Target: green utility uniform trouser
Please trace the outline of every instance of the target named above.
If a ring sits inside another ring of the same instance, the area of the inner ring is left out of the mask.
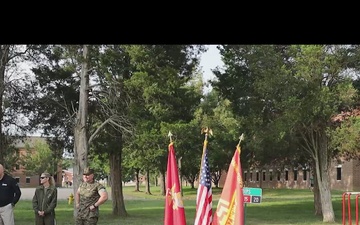
[[[56,225],[55,222],[55,217],[53,213],[49,214],[48,214],[44,216],[35,215],[35,225]]]
[[[77,218],[76,221],[76,225],[97,225],[98,219],[98,217],[92,217],[90,218]]]

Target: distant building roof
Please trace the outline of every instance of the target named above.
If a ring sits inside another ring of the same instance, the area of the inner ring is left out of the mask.
[[[335,122],[341,122],[351,117],[356,117],[360,116],[360,110],[359,108],[355,108],[357,109],[354,109],[350,111],[345,111],[345,112],[343,111],[332,118],[332,121]]]

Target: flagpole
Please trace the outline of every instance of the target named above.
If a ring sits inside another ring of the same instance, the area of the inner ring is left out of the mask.
[[[245,225],[245,219],[246,203],[244,203],[243,183],[242,176],[242,170],[240,156],[241,150],[240,145],[244,138],[244,134],[241,135],[235,149],[234,154],[231,161],[227,172],[226,177],[216,211],[213,218],[212,225],[222,225],[226,224],[237,225]]]
[[[172,137],[172,134],[169,130],[168,136],[170,140],[168,147],[168,160],[166,176],[166,183],[165,181],[166,187],[165,209],[164,218],[164,225],[175,225],[173,224],[182,225],[186,225],[186,220],[185,215],[184,206],[181,193],[181,185],[179,179],[179,173],[176,161],[176,156],[174,148],[174,145]]]
[[[203,147],[203,151],[201,159],[200,169],[198,182],[198,187],[196,201],[196,211],[194,225],[210,225],[212,222],[212,187],[211,176],[209,167],[208,156],[207,141],[208,143],[208,136],[212,134],[212,130],[207,127],[206,128],[202,128],[201,133],[205,133],[205,138]]]
[[[239,163],[241,158],[240,155],[241,152],[240,147],[241,140],[242,142],[244,139],[244,134],[243,132],[239,138],[239,141],[237,147],[237,151],[239,151]],[[247,203],[244,202],[244,224],[246,224],[246,213]]]
[[[182,180],[181,169],[181,161],[182,157],[181,156],[178,160],[179,176],[180,186],[181,196],[183,196]],[[170,144],[173,143],[172,137],[173,135],[170,130],[168,133],[168,136],[170,140]]]

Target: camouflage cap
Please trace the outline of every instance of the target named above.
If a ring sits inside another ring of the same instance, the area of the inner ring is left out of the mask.
[[[83,174],[83,175],[87,175],[94,174],[94,170],[92,168],[88,167],[84,169]]]
[[[52,175],[46,172],[43,172],[41,176],[44,177],[48,178],[49,177]]]

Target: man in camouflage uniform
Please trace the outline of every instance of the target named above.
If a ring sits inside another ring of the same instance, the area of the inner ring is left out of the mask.
[[[94,170],[90,168],[85,168],[83,172],[83,181],[80,185],[75,195],[75,200],[77,211],[76,225],[96,225],[98,221],[99,213],[99,209],[98,207],[102,204],[108,199],[108,195],[106,190],[103,185],[99,183],[94,181]]]

